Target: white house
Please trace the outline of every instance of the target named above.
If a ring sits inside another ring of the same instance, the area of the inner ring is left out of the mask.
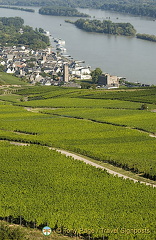
[[[15,73],[15,68],[13,68],[11,67],[7,69],[6,73],[12,74]]]

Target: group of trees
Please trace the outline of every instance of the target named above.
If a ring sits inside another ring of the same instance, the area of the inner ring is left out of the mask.
[[[142,39],[150,41],[156,42],[156,36],[155,35],[143,34],[138,33],[137,35],[136,33],[136,37]]]
[[[91,74],[93,83],[96,84],[98,83],[98,79],[101,74],[102,76],[102,70],[99,68],[95,68],[97,69],[93,70]]]
[[[93,32],[104,33],[117,35],[134,36],[136,33],[136,31],[133,26],[129,23],[113,23],[112,21],[108,20],[101,21],[99,20],[80,19],[79,19],[73,23],[79,28],[89,32]]]
[[[0,19],[0,44],[3,46],[9,46],[23,44],[21,45],[26,45],[33,49],[43,49],[45,48],[50,44],[49,39],[48,37],[44,35],[41,31],[37,29],[33,30],[33,28],[29,26],[24,26],[24,21],[22,18],[18,17],[14,17],[5,18],[7,17],[3,17],[1,18]],[[20,28],[22,28],[22,33],[19,32]]]
[[[132,3],[129,1],[128,3],[124,2],[105,3],[99,7],[103,10],[109,10],[113,11],[122,12],[135,15],[147,16],[151,17],[156,18],[156,3],[155,5],[153,1],[153,4],[145,3],[147,4],[141,3]]]
[[[1,17],[0,20],[0,24],[2,24],[2,25],[10,27],[14,27],[18,29],[22,27],[24,23],[24,20],[22,18],[18,17]]]
[[[50,7],[43,7],[39,9],[39,13],[42,14],[48,15],[59,16],[63,16],[78,17],[89,17],[89,15],[83,13],[77,12],[79,11],[75,8],[58,6],[54,6]]]
[[[35,29],[35,32],[32,27],[26,26],[23,29],[24,33],[19,37],[18,44],[30,45],[29,46],[30,48],[35,49],[43,49],[47,47],[50,43],[49,38],[45,35],[39,32],[38,29]]]

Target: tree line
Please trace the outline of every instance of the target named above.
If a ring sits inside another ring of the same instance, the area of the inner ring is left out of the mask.
[[[147,3],[148,4],[143,4],[137,3],[139,4],[129,3],[121,3],[117,2],[119,3],[105,3],[102,5],[101,5],[100,9],[104,10],[108,10],[120,12],[136,15],[147,16],[151,17],[156,18],[156,4],[151,4],[151,5]]]
[[[4,8],[9,9],[17,10],[29,12],[34,12],[36,11],[32,9],[22,8],[17,7],[5,6],[0,6],[0,8]]]
[[[62,7],[58,6],[53,6],[51,7],[43,7],[39,9],[39,13],[42,14],[46,15],[61,16],[79,17],[89,17],[89,15],[87,14],[81,13],[76,9],[75,8],[60,6]]]

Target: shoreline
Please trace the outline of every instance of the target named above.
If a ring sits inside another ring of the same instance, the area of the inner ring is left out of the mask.
[[[65,50],[61,51],[62,50],[57,50],[57,47],[56,47],[59,40],[64,42],[62,46],[63,48],[65,45],[65,41],[60,38],[56,37],[52,37],[51,33],[48,31],[44,31],[48,33],[49,33],[49,38],[51,43],[52,43],[50,38],[54,39],[53,40],[53,43],[57,44],[56,45],[54,48],[51,44],[52,49],[54,49],[55,53],[60,55],[59,56],[63,59],[64,58],[67,62],[71,63],[72,62],[77,62],[78,64],[81,63],[85,63],[85,61],[83,60],[74,60],[70,54],[66,54],[68,53],[68,51],[65,47]],[[136,88],[136,87],[140,88],[145,87],[149,87],[156,86],[156,85],[152,84],[142,83],[138,82],[134,82],[126,80],[126,77],[122,77],[116,76],[119,78],[119,82],[121,79],[122,83],[121,85],[120,83],[120,86],[124,86],[130,88]],[[92,71],[96,70],[94,68],[93,70],[91,66],[91,71]],[[79,65],[80,67],[82,66],[80,65]]]

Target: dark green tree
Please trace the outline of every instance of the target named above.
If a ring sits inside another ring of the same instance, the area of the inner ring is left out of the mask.
[[[148,108],[147,104],[142,104],[141,106],[141,110],[147,110]]]
[[[98,81],[98,77],[102,74],[102,70],[100,68],[96,68],[94,71],[93,70],[91,74],[93,83],[95,83],[95,85]]]

